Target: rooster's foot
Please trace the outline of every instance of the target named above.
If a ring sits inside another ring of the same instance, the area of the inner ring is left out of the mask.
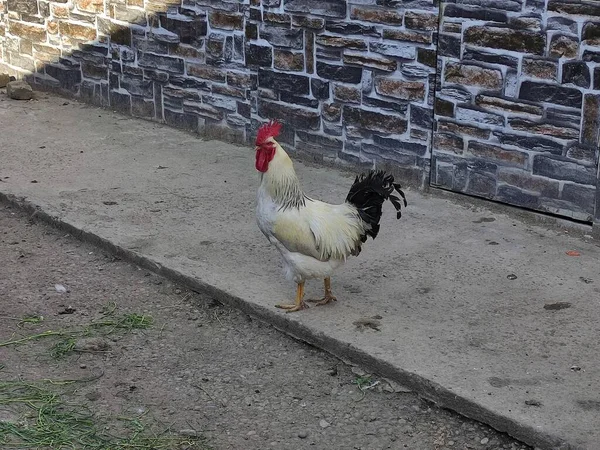
[[[303,301],[298,304],[279,304],[275,305],[276,308],[285,309],[287,313],[299,311],[303,309],[307,309],[310,307]]]
[[[326,294],[324,298],[320,299],[312,299],[307,301],[314,303],[318,306],[322,306],[327,304],[333,301],[337,301],[337,298],[330,293]]]
[[[297,286],[297,292],[295,302],[294,304],[280,304],[274,305],[278,308],[286,310],[286,313],[299,311],[303,309],[307,309],[308,307],[303,300],[304,294],[304,282],[300,282]]]

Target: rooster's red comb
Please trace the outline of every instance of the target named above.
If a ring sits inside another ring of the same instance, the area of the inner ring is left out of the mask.
[[[265,141],[271,137],[275,138],[279,135],[282,125],[278,122],[272,119],[271,121],[261,126],[258,131],[256,139],[256,145],[259,146],[265,143]]]

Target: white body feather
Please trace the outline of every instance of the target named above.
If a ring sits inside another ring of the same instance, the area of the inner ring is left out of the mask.
[[[257,197],[257,221],[260,229],[270,241],[282,254],[287,277],[298,283],[311,278],[325,278],[331,276],[334,270],[344,263],[348,255],[355,253],[367,226],[361,219],[355,207],[347,203],[334,205],[308,198],[302,193],[290,158],[280,146],[276,144],[276,152],[267,172],[263,173]]]

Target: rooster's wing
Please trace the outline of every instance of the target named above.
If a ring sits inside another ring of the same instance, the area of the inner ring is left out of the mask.
[[[365,231],[363,223],[355,207],[347,203],[340,205],[333,205],[308,198],[304,207],[279,210],[272,231],[274,238],[290,252],[295,252],[324,261],[332,259],[343,259],[352,254],[357,254]]]

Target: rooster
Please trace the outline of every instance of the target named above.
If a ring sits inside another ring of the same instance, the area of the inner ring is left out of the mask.
[[[382,171],[374,171],[358,176],[351,188],[344,203],[337,205],[330,204],[309,198],[302,190],[291,159],[275,139],[280,131],[282,124],[272,121],[261,126],[257,132],[255,168],[262,174],[257,196],[257,220],[260,230],[280,252],[283,258],[287,277],[297,283],[296,298],[294,304],[279,304],[275,306],[290,312],[298,311],[308,307],[304,301],[304,284],[307,279],[317,278],[324,279],[324,297],[319,300],[308,300],[324,305],[336,300],[332,293],[330,278],[335,269],[342,265],[350,255],[357,256],[361,251],[361,245],[366,242],[368,236],[374,238],[378,235],[383,201],[390,200],[397,212],[397,218],[401,218],[401,200],[393,194],[394,190],[401,196],[405,207],[407,203],[399,184],[395,184],[393,176]]]

